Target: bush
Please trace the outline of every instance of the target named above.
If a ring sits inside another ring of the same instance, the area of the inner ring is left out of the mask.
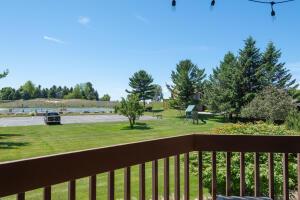
[[[280,126],[259,122],[257,123],[237,124],[227,125],[214,131],[218,134],[236,134],[259,135],[270,135],[268,134],[277,135],[293,135],[297,134],[296,132],[287,130],[284,126]],[[220,193],[225,194],[226,184],[226,157],[224,152],[219,152],[217,155],[217,191]],[[253,196],[254,186],[254,153],[246,153],[245,155],[246,191],[246,195]],[[282,162],[282,154],[276,153],[274,156],[274,166],[275,188],[276,196],[281,200],[283,175]],[[260,190],[262,196],[268,196],[268,157],[267,153],[260,153],[260,172],[261,186]],[[239,195],[240,168],[239,153],[232,153],[232,164],[231,168],[232,178],[232,187],[233,195]],[[296,155],[290,153],[289,160],[289,187],[291,192],[296,190],[297,186],[297,166]],[[212,174],[211,163],[211,153],[203,153],[203,175],[204,187],[211,188],[211,178]],[[191,154],[190,158],[191,162],[191,172],[196,175],[198,174],[198,163],[196,154]]]
[[[143,114],[144,110],[143,111],[143,106],[140,105],[138,96],[134,94],[127,96],[127,99],[122,98],[121,104],[119,108],[119,112],[123,115],[127,117],[129,121],[131,129],[132,128],[133,128],[137,119]]]
[[[291,111],[296,108],[294,106],[292,97],[288,95],[286,91],[272,87],[267,87],[260,93],[246,106],[242,109],[241,113],[242,117],[244,117],[254,119],[262,119],[274,122],[277,121],[284,121],[290,111]]]
[[[287,129],[291,130],[300,131],[300,112],[299,112],[295,110],[293,110],[293,111],[289,113],[286,119],[285,124]]]

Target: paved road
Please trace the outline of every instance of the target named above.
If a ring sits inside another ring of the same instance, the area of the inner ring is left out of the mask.
[[[87,123],[108,122],[118,122],[125,121],[129,120],[126,117],[118,115],[82,115],[80,116],[62,116],[61,121],[62,119],[62,124]],[[36,125],[40,125],[44,124],[43,117],[33,116],[35,117],[14,117],[0,118],[0,127],[15,126],[25,126]],[[145,116],[141,117],[141,120],[153,120],[154,118],[150,116]]]

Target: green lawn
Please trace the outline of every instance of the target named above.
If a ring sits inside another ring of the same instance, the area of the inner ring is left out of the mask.
[[[188,122],[182,119],[178,118],[179,113],[176,111],[168,111],[163,114],[164,118],[161,120],[142,122],[133,130],[128,128],[128,123],[124,122],[116,123],[75,124],[71,125],[51,126],[6,127],[0,129],[0,162],[39,156],[84,149],[107,146],[116,144],[132,142],[179,135],[190,133],[210,133],[214,128],[223,125],[221,118],[213,118],[208,120],[206,124],[193,125],[190,121]],[[78,199],[88,199],[88,189],[87,178],[78,180],[77,191]],[[123,198],[123,171],[119,169],[116,173],[116,198]],[[54,187],[53,192],[54,199],[66,199],[67,191],[67,184],[60,184]],[[101,199],[106,197],[106,174],[102,174],[98,176],[98,195]],[[136,166],[132,166],[132,197],[138,197],[138,171]],[[147,192],[147,198],[151,198],[151,169],[150,162],[146,170]],[[196,185],[197,181],[195,176],[191,176],[191,196],[196,198]],[[41,190],[26,193],[28,199],[41,199]],[[160,194],[162,194],[162,163],[160,160],[159,165],[159,174]],[[173,162],[171,159],[171,171],[173,174]],[[171,184],[173,184],[173,177],[171,173]]]

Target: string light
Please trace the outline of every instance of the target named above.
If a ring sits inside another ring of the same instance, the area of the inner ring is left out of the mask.
[[[175,7],[176,5],[176,0],[172,0],[172,6]]]
[[[285,3],[293,1],[294,1],[296,0],[292,0],[276,1],[267,1],[253,0],[249,0],[249,1],[257,3],[268,4],[272,5],[271,6],[271,16],[274,17],[275,17],[276,13],[274,9],[274,5],[279,4]]]
[[[272,5],[271,6],[271,16],[274,17],[275,17],[276,13],[274,9],[274,5],[279,4],[285,3],[293,1],[294,1],[296,0],[291,0],[275,1],[269,1],[253,0],[247,0],[249,1],[257,3],[268,4]],[[216,0],[211,0],[211,7],[215,6]],[[176,0],[172,0],[172,6],[175,7],[176,7]]]
[[[212,0],[211,2],[211,6],[214,6],[215,4],[215,0]]]

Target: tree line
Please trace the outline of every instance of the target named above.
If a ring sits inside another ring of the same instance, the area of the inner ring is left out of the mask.
[[[283,62],[280,62],[281,52],[272,42],[268,43],[266,48],[263,52],[256,46],[256,42],[251,36],[244,41],[244,45],[239,51],[237,55],[231,52],[226,53],[219,66],[213,69],[213,73],[207,78],[204,68],[200,68],[190,60],[183,60],[179,62],[171,73],[171,77],[172,83],[166,85],[172,95],[169,101],[171,107],[179,109],[184,109],[189,105],[203,105],[213,112],[223,113],[230,118],[233,116],[239,117],[242,112],[245,117],[276,120],[284,120],[288,113],[295,108],[295,102],[299,100],[300,93],[296,81]],[[133,74],[129,81],[130,90],[125,90],[131,95],[136,95],[138,98],[128,98],[128,100],[137,99],[143,102],[144,106],[146,101],[155,99],[160,100],[163,98],[161,87],[153,83],[153,77],[143,69]]]
[[[281,55],[281,51],[275,47],[274,43],[270,42],[262,53],[256,46],[256,42],[251,36],[244,41],[244,47],[240,49],[237,55],[229,51],[220,63],[219,66],[213,69],[213,73],[206,79],[205,70],[200,68],[189,60],[182,61],[176,66],[176,70],[171,73],[172,84],[167,86],[171,93],[171,104],[176,107],[186,108],[187,105],[192,104],[196,105],[200,104],[204,105],[214,112],[226,113],[230,118],[233,116],[239,116],[241,112],[248,116],[253,117],[253,113],[246,112],[242,112],[254,99],[257,103],[260,99],[256,95],[263,94],[269,94],[270,98],[263,102],[269,102],[269,105],[274,107],[270,102],[275,101],[279,107],[283,108],[288,112],[287,106],[282,106],[278,103],[287,102],[289,105],[289,97],[294,97],[298,86],[289,71],[285,66],[285,63],[280,62]],[[252,103],[250,111],[254,111],[258,109],[252,105],[263,106],[262,104]],[[285,98],[286,101],[281,99],[276,101],[279,96]],[[264,117],[265,113],[262,112],[258,117]],[[261,111],[265,111],[265,108],[261,108]]]
[[[21,86],[17,89],[10,87],[5,87],[0,90],[0,100],[21,100],[19,99],[28,100],[38,98],[43,98],[66,99],[76,99],[95,100],[110,101],[111,97],[107,94],[103,95],[100,99],[97,90],[93,87],[92,83],[88,82],[75,85],[74,87],[60,86],[53,85],[52,87],[48,88],[44,88],[40,85],[36,86],[32,81],[27,81]],[[9,73],[6,72],[2,74],[6,76]]]

